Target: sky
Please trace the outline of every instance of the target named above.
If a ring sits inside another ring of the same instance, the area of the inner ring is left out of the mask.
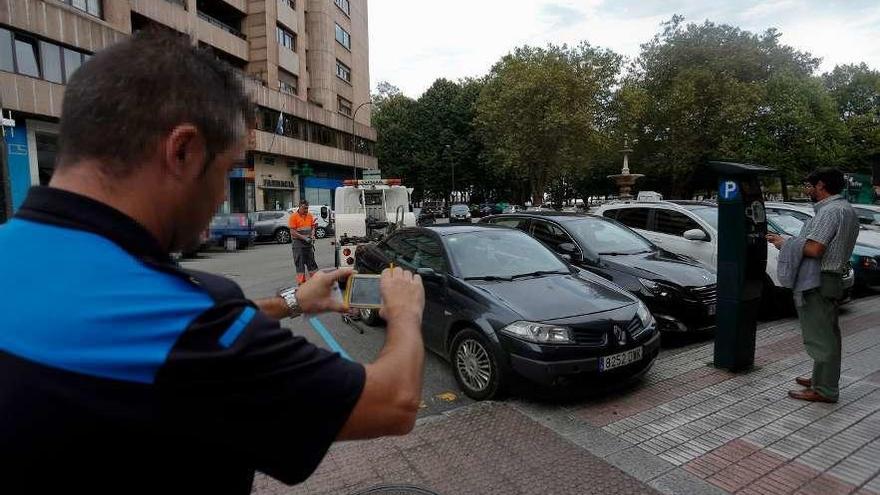
[[[781,42],[821,58],[820,72],[829,71],[839,64],[864,62],[874,69],[880,69],[880,0],[770,0],[762,1],[740,0],[451,0],[438,1],[416,0],[369,0],[370,75],[372,88],[384,80],[398,87],[408,96],[418,97],[439,77],[455,80],[464,77],[485,75],[499,58],[521,45],[543,46],[549,43],[574,45],[583,40],[632,58],[638,55],[640,45],[650,40],[660,29],[660,24],[676,14],[684,15],[686,22],[702,22],[707,19],[719,24],[726,23],[757,33],[774,26],[782,33]]]

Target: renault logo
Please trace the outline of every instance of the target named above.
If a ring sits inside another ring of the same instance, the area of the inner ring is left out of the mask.
[[[618,345],[625,345],[627,340],[626,332],[618,325],[614,325],[613,328],[614,335],[617,341]]]

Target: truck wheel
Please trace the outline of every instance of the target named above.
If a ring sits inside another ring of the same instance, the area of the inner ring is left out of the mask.
[[[291,242],[291,238],[290,231],[285,228],[279,228],[275,233],[275,239],[278,244],[286,244]]]
[[[322,239],[326,237],[327,236],[327,232],[325,228],[323,227],[317,227],[315,233],[316,238]]]

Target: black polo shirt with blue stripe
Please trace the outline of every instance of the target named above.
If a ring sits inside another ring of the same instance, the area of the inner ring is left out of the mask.
[[[0,227],[0,493],[236,493],[249,494],[256,469],[290,485],[304,480],[313,472],[348,418],[364,387],[364,368],[299,338],[259,311],[235,283],[220,276],[182,269],[167,256],[150,233],[133,219],[100,202],[55,188],[35,187],[13,219]]]

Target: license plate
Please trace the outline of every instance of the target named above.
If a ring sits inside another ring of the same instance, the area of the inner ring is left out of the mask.
[[[708,315],[713,316],[716,314],[716,304],[709,304],[707,308]]]
[[[627,365],[642,359],[643,348],[641,347],[636,348],[620,353],[608,356],[601,357],[599,361],[599,371],[606,371]]]

